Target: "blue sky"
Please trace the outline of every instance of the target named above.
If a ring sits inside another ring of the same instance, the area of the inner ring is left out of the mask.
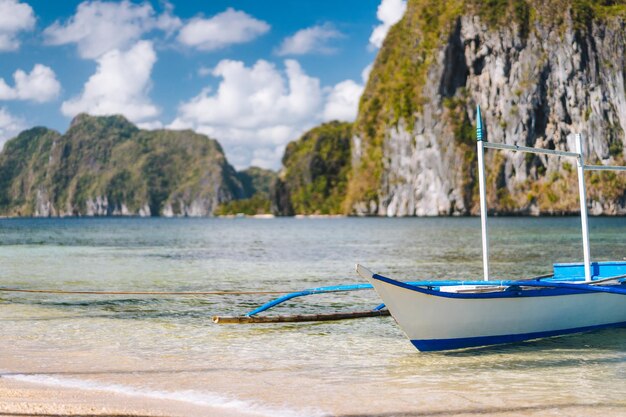
[[[229,161],[239,168],[254,165],[277,169],[286,144],[308,129],[327,120],[353,120],[368,70],[389,27],[401,17],[406,6],[404,0],[298,0],[100,1],[0,0],[0,143],[25,128],[41,124],[65,132],[73,115],[82,112],[93,114],[122,114],[144,128],[190,128],[215,138],[224,146]]]

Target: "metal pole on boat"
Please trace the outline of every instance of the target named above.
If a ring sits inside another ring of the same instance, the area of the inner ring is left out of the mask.
[[[480,209],[481,217],[482,246],[483,260],[484,280],[489,281],[489,253],[488,240],[487,217],[486,185],[485,181],[484,158],[484,147],[483,134],[482,117],[479,104],[477,106],[476,114],[477,124],[476,128],[477,144],[478,170],[479,178]]]
[[[579,133],[575,135],[577,158],[577,166],[579,190],[580,207],[583,244],[583,255],[584,261],[585,281],[591,281],[590,254],[589,244],[588,223],[587,209],[586,192],[584,173],[585,168],[584,163],[584,157],[582,135]]]

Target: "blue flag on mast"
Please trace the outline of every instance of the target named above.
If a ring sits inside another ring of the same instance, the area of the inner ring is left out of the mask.
[[[482,141],[483,139],[483,130],[482,117],[480,107],[480,105],[477,105],[476,114],[476,118],[477,122],[476,127],[476,133],[477,141]]]

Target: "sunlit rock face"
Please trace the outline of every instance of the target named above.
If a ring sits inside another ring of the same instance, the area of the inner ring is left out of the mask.
[[[353,170],[348,204],[354,214],[394,216],[476,215],[478,208],[475,139],[473,135],[476,104],[481,106],[487,141],[493,142],[574,151],[576,133],[583,134],[586,162],[593,164],[623,165],[626,124],[625,66],[624,53],[626,49],[625,22],[620,13],[595,14],[582,19],[566,0],[549,18],[542,15],[551,2],[519,1],[513,3],[525,4],[528,13],[513,15],[507,24],[494,25],[477,5],[460,7],[456,14],[439,5],[439,24],[433,24],[440,35],[427,37],[422,0],[411,2],[403,20],[394,27],[379,54],[363,98],[352,144]],[[510,152],[488,151],[486,157],[489,207],[492,211],[514,214],[571,213],[579,211],[575,160]],[[593,214],[626,215],[626,173],[587,173],[588,204]],[[378,173],[373,179],[366,174],[373,170]],[[401,82],[404,71],[412,76]],[[372,127],[384,124],[384,128],[376,130]]]

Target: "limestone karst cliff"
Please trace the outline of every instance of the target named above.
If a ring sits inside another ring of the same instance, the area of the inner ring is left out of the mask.
[[[350,170],[350,144],[352,133],[352,124],[334,121],[320,125],[303,134],[301,138],[288,144],[283,157],[283,168],[274,184],[272,191],[272,211],[276,214],[282,215],[305,214],[334,214],[342,212],[342,205],[346,195],[347,177]]]
[[[343,212],[366,215],[463,215],[477,212],[475,145],[473,133],[475,105],[482,105],[488,141],[565,150],[574,149],[574,133],[583,133],[587,162],[602,164],[623,164],[626,126],[625,64],[626,36],[626,1],[564,0],[466,0],[409,0],[405,17],[391,29],[377,57],[362,99],[352,141],[352,165]],[[578,203],[572,160],[490,151],[487,155],[489,208],[497,212],[531,214],[576,212]],[[594,214],[626,214],[626,174],[604,172],[587,174],[589,206]]]
[[[210,216],[219,204],[237,198],[246,197],[244,188],[233,167],[229,165],[218,142],[205,136],[189,131],[141,130],[121,116],[94,117],[83,114],[76,117],[65,135],[45,128],[34,128],[23,132],[6,144],[0,156],[0,214],[7,216],[105,216],[109,215],[168,216]]]
[[[271,204],[270,195],[277,178],[277,173],[274,171],[257,167],[250,167],[250,168],[237,172],[237,176],[243,188],[244,198],[233,199],[224,203],[220,204],[214,212],[217,215],[223,215],[227,216],[238,215],[250,215],[271,214]]]

